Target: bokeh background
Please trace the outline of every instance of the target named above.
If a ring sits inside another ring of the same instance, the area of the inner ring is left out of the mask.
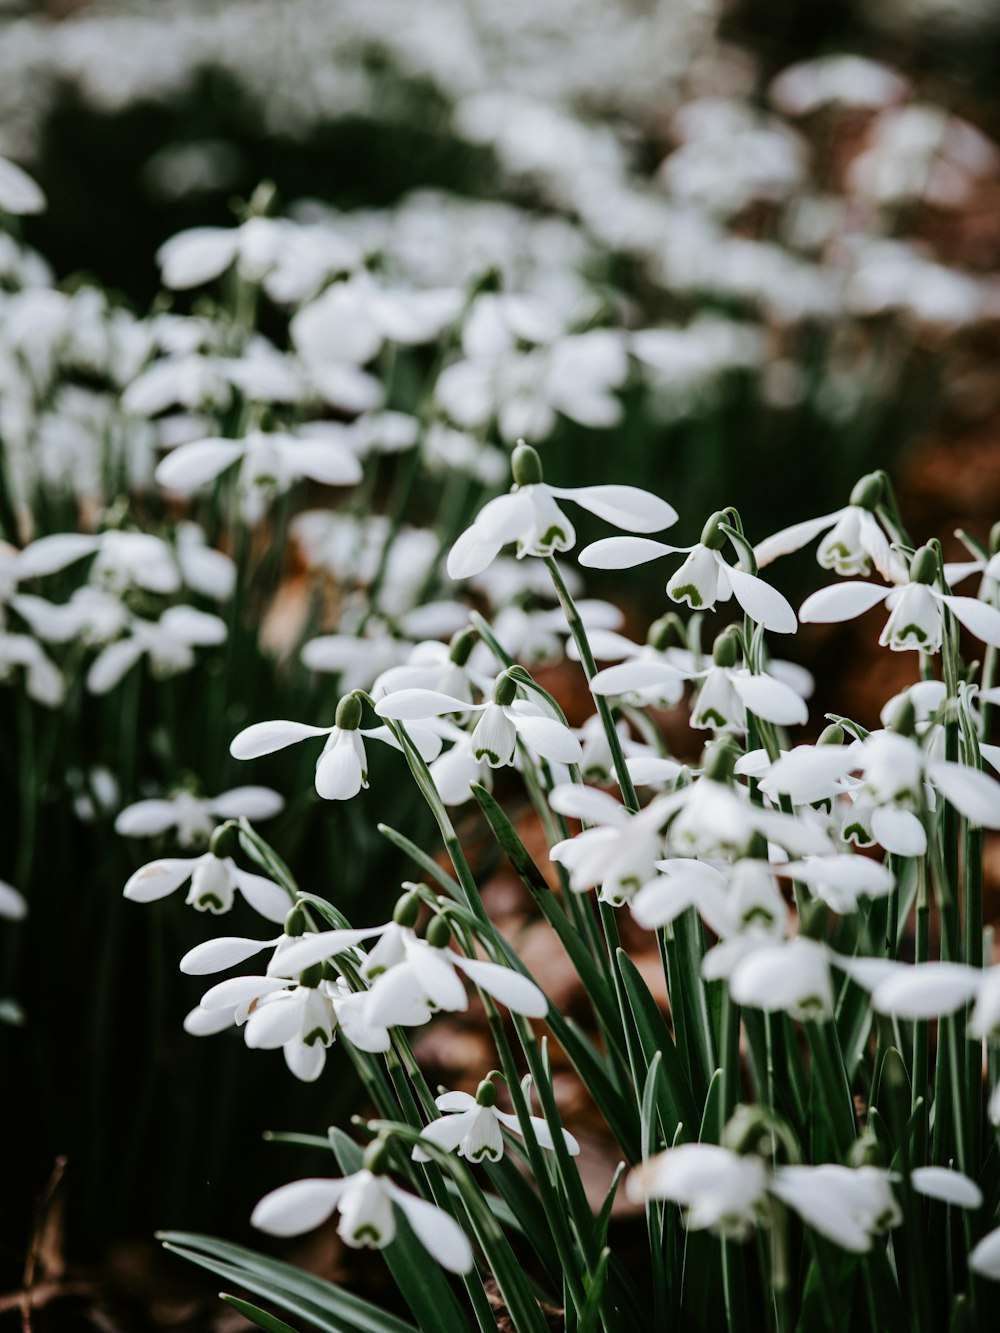
[[[574,361],[538,416],[481,409],[463,382],[436,391],[436,415],[483,450],[448,510],[451,528],[505,479],[494,463],[524,430],[542,444],[551,477],[569,483],[619,479],[659,491],[682,512],[676,540],[693,540],[710,510],[736,502],[751,538],[840,505],[863,471],[889,469],[918,540],[962,527],[983,540],[1000,509],[1000,2],[991,0],[508,0],[162,0],[0,5],[0,153],[32,172],[49,205],[0,236],[0,446],[7,469],[31,456],[32,532],[5,495],[4,538],[15,543],[119,509],[140,524],[167,521],[139,486],[94,494],[75,477],[76,435],[108,422],[155,454],[171,414],[121,405],[131,379],[115,359],[115,322],[144,328],[166,311],[216,321],[225,291],[168,290],[156,258],[160,244],[186,227],[234,225],[250,213],[286,216],[347,240],[373,274],[414,287],[529,293],[573,332],[613,329],[627,369]],[[199,1327],[208,1316],[149,1277],[146,1244],[156,1226],[244,1233],[250,1205],[276,1175],[260,1136],[266,1128],[318,1129],[349,1114],[355,1090],[345,1063],[316,1090],[291,1086],[269,1057],[230,1042],[196,1043],[179,1029],[197,990],[175,974],[175,958],[202,934],[181,907],[146,913],[120,900],[121,884],[153,851],[113,836],[114,808],[182,776],[209,793],[248,779],[227,757],[227,739],[249,717],[323,718],[338,698],[344,674],[308,672],[293,650],[304,628],[337,629],[329,576],[318,595],[300,547],[265,529],[257,543],[278,550],[268,585],[233,623],[229,655],[165,686],[144,680],[70,720],[0,689],[0,873],[30,898],[28,920],[2,931],[3,982],[26,1021],[1,1029],[2,1291],[16,1290],[32,1235],[80,1294],[44,1327],[88,1326],[102,1300],[131,1311],[118,1327]],[[286,859],[338,902],[375,920],[410,866],[375,830],[379,819],[422,835],[416,803],[391,779],[389,795],[332,811],[308,795],[311,757],[289,753],[254,772],[292,799],[267,832]],[[840,627],[799,637],[822,694],[865,723],[890,689],[884,673],[871,691],[871,632]],[[408,522],[440,518],[441,464],[399,487],[404,461],[387,455],[374,468],[366,496],[383,513],[406,496]],[[391,407],[412,412],[434,367],[433,349],[421,347],[377,368]],[[320,263],[293,294],[260,301],[255,328],[278,348],[289,347],[289,312],[315,295],[331,275]],[[620,601],[637,633],[661,608],[656,581],[619,577],[591,589]],[[817,571],[806,555],[783,573],[788,594],[806,592]],[[530,397],[512,368],[497,368],[496,403]],[[92,787],[98,769],[118,780],[104,810]],[[19,375],[34,355],[35,386],[26,407]],[[215,689],[211,728],[192,722]],[[349,422],[356,413],[328,400],[328,419]]]

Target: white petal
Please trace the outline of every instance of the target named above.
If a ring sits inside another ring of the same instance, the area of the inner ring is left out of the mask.
[[[324,1069],[326,1060],[326,1049],[318,1043],[307,1045],[300,1041],[293,1040],[284,1045],[284,1055],[287,1067],[294,1076],[301,1081],[309,1083],[316,1081]]]
[[[607,793],[594,788],[576,784],[563,784],[553,788],[549,798],[550,807],[558,813],[596,825],[622,825],[627,821],[628,813],[620,802]]]
[[[334,744],[324,749],[317,762],[315,773],[315,785],[317,793],[325,800],[348,800],[357,795],[365,784],[365,762],[363,745],[358,732],[340,732]]]
[[[611,537],[594,542],[583,549],[579,555],[579,563],[585,567],[601,569],[615,569],[630,568],[656,559],[663,555],[675,552],[681,549],[646,538],[634,537]]]
[[[974,598],[955,596],[942,596],[940,600],[946,604],[960,622],[976,637],[983,642],[996,647],[1000,647],[1000,611]]]
[[[262,996],[282,990],[287,987],[287,980],[253,975],[230,978],[214,985],[202,996],[201,1007],[206,1010],[213,1011],[220,1009],[229,1009],[231,1021],[236,1021],[233,1012],[251,1004]]]
[[[110,692],[137,662],[142,655],[144,649],[137,639],[124,639],[111,644],[100,652],[92,663],[87,675],[86,682],[88,690],[93,694],[102,695]]]
[[[553,1137],[547,1121],[543,1117],[528,1116],[536,1138],[540,1146],[546,1149],[554,1149]],[[496,1112],[497,1120],[513,1132],[523,1137],[523,1133],[517,1115],[501,1112]],[[573,1136],[563,1129],[562,1134],[566,1148],[570,1156],[578,1156],[580,1151],[580,1146]]]
[[[101,544],[99,537],[85,534],[69,533],[60,533],[38,539],[23,549],[14,560],[14,573],[19,580],[45,575],[60,571],[80,559],[97,552]]]
[[[332,958],[337,954],[354,947],[366,939],[381,932],[381,927],[356,929],[337,929],[309,934],[284,947],[275,957],[269,966],[269,973],[284,976],[295,976],[315,964]]]
[[[177,605],[164,612],[159,621],[160,627],[173,637],[187,644],[195,646],[213,646],[225,641],[227,633],[226,623],[220,617],[186,605]]]
[[[31,176],[16,164],[5,158],[0,158],[0,212],[16,215],[35,214],[44,210],[46,202],[44,193]]]
[[[137,802],[123,809],[115,819],[114,828],[119,835],[131,837],[148,837],[163,833],[178,822],[178,808],[172,801],[161,799],[149,799]]]
[[[647,491],[627,485],[596,485],[569,489],[550,488],[555,496],[571,500],[595,515],[627,531],[645,533],[658,531],[670,526],[677,521],[678,515],[672,506]]]
[[[890,806],[874,809],[870,822],[872,835],[883,848],[898,855],[910,857],[922,856],[927,850],[926,833],[918,817],[913,812]]]
[[[682,673],[667,664],[647,661],[632,661],[600,670],[591,681],[592,693],[604,695],[622,694],[630,691],[651,688],[683,682],[686,678]]]
[[[674,781],[683,767],[678,761],[664,757],[646,756],[634,756],[626,759],[626,767],[633,782],[637,786],[657,785],[664,782]]]
[[[27,903],[23,896],[12,886],[0,880],[0,917],[10,920],[22,920],[27,914]]]
[[[151,902],[164,897],[175,891],[190,875],[201,858],[178,858],[157,860],[139,868],[128,880],[123,891],[125,897],[137,902]]]
[[[994,1280],[1000,1280],[1000,1227],[989,1233],[980,1240],[974,1248],[969,1257],[969,1266],[972,1271],[983,1277]]]
[[[251,1216],[251,1222],[257,1228],[274,1235],[290,1236],[314,1229],[331,1215],[352,1179],[348,1177],[339,1180],[305,1179],[280,1187],[266,1195],[256,1206]]]
[[[744,610],[753,620],[775,633],[795,633],[797,626],[795,612],[783,595],[762,579],[734,567],[727,567],[727,572],[734,596]]]
[[[258,875],[236,868],[233,873],[237,886],[251,907],[266,919],[279,924],[283,922],[291,906],[291,901],[286,891],[272,881]]]
[[[885,600],[891,589],[860,581],[846,581],[820,590],[808,597],[799,610],[799,618],[802,623],[832,623],[852,619],[859,616]]]
[[[213,1035],[232,1027],[234,1021],[233,1014],[230,1007],[214,1009],[206,1009],[201,1006],[197,1006],[186,1015],[183,1024],[184,1031],[193,1036],[204,1036]]]
[[[465,1137],[471,1121],[478,1115],[478,1108],[472,1098],[472,1108],[456,1115],[445,1115],[427,1125],[421,1132],[421,1137],[447,1152],[455,1151]],[[421,1150],[419,1146],[414,1146],[412,1153],[413,1159],[419,1161],[430,1160],[429,1155]]]
[[[980,1188],[969,1177],[958,1171],[938,1166],[926,1166],[914,1169],[910,1177],[911,1183],[916,1192],[930,1198],[943,1201],[949,1204],[965,1208],[976,1209],[982,1205],[983,1197]]]
[[[455,955],[455,965],[463,970],[473,983],[504,1005],[511,1011],[528,1017],[543,1018],[548,1011],[548,1003],[542,991],[530,980],[512,969],[488,962],[468,959]]]
[[[263,786],[250,785],[232,789],[221,794],[211,800],[210,807],[212,813],[223,819],[246,817],[251,820],[259,820],[271,818],[280,812],[284,807],[284,800],[279,793]]]
[[[477,1104],[475,1098],[470,1094],[459,1091],[450,1091],[438,1096],[435,1100],[435,1104],[440,1111],[447,1112],[459,1112],[473,1109]]]
[[[431,1256],[447,1270],[456,1273],[464,1273],[471,1269],[473,1262],[472,1249],[464,1233],[452,1217],[434,1205],[402,1190],[390,1182],[385,1187],[393,1200],[402,1210],[418,1239]]]
[[[289,440],[278,445],[281,457],[296,474],[328,485],[345,486],[356,485],[362,478],[362,468],[356,457],[344,447],[328,442]]]
[[[453,696],[429,689],[410,688],[395,691],[378,702],[375,711],[379,716],[389,719],[406,721],[456,713],[462,714],[480,708]]]
[[[875,987],[872,996],[872,1004],[877,1011],[896,1017],[913,1020],[940,1017],[954,1013],[973,998],[983,978],[983,972],[966,965],[948,962],[930,962],[909,966],[895,971]]]
[[[1000,829],[1000,782],[983,772],[955,762],[939,760],[927,764],[927,775],[933,786],[970,822],[992,829]]]
[[[331,728],[323,728],[290,721],[276,720],[254,724],[240,732],[233,740],[230,747],[230,754],[237,759],[248,760],[280,750],[307,738],[329,735]]]
[[[778,725],[804,725],[808,719],[808,709],[804,699],[789,686],[766,674],[734,673],[731,677],[733,686],[748,710],[760,718]]]
[[[244,452],[244,442],[229,439],[211,438],[181,444],[163,459],[156,468],[155,475],[156,481],[165,488],[183,494],[190,493],[211,481],[234,463]]]
[[[508,717],[527,746],[543,758],[566,764],[578,764],[582,758],[583,753],[580,741],[569,729],[556,719],[526,715],[507,710]]]
[[[196,946],[182,957],[179,966],[181,971],[189,975],[205,975],[221,971],[245,961],[266,949],[272,948],[278,943],[278,939],[257,940],[240,937],[218,937]]]
[[[185,290],[211,281],[222,274],[232,263],[238,251],[240,232],[238,228],[206,227],[190,228],[168,239],[159,249],[156,256],[164,285],[174,290]]]
[[[249,1017],[245,1026],[245,1040],[249,1049],[276,1049],[291,1041],[299,1033],[302,1019],[302,1009],[292,992],[268,1002],[259,1003]]]
[[[778,557],[797,551],[834,524],[844,511],[840,510],[830,514],[798,523],[776,533],[755,547],[754,554],[758,567],[763,568]]]

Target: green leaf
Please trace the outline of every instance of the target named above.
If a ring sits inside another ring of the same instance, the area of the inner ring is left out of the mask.
[[[222,1291],[219,1298],[235,1309],[256,1327],[265,1330],[265,1333],[299,1333],[294,1328],[275,1316],[246,1301]]]
[[[415,1326],[400,1319],[324,1280],[303,1272],[292,1266],[241,1246],[194,1233],[158,1233],[158,1239],[170,1250],[241,1288],[272,1301],[280,1308],[307,1320],[322,1333],[417,1333]]]
[[[660,1107],[665,1137],[672,1138],[676,1125],[683,1123],[693,1126],[698,1120],[694,1098],[678,1052],[664,1018],[636,966],[624,951],[618,949],[617,960],[622,981],[632,1014],[647,1072],[651,1069],[654,1059],[659,1056],[662,1067]]]
[[[592,1333],[597,1327],[601,1312],[601,1303],[607,1281],[610,1250],[605,1247],[601,1252],[595,1272],[585,1277],[585,1285],[587,1293],[585,1302],[578,1324],[578,1333]]]
[[[450,896],[462,901],[463,897],[458,883],[438,864],[425,852],[404,835],[387,825],[381,823],[377,826],[379,832],[390,842],[407,855]]]

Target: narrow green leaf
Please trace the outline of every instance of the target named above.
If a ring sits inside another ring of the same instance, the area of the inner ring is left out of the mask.
[[[234,1309],[256,1327],[266,1331],[264,1333],[299,1333],[294,1328],[275,1316],[246,1301],[222,1291],[220,1298]]]
[[[391,843],[406,854],[447,893],[459,901],[464,900],[458,883],[438,864],[430,856],[404,835],[387,825],[381,823],[377,826],[379,832]]]
[[[678,1123],[695,1124],[698,1118],[694,1100],[680,1057],[664,1018],[636,966],[624,951],[618,949],[617,961],[647,1070],[651,1068],[654,1058],[659,1057],[662,1063],[661,1085],[664,1100],[660,1104],[664,1119],[663,1129],[666,1136],[671,1138]]]

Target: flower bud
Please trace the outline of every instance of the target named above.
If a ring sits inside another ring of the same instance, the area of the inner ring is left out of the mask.
[[[384,1136],[379,1136],[366,1148],[362,1158],[362,1169],[368,1171],[373,1175],[378,1176],[387,1174],[390,1168],[390,1159],[391,1149],[389,1141]]]
[[[450,644],[450,661],[454,664],[461,667],[466,665],[478,639],[478,631],[471,626],[465,628],[454,635]]]
[[[324,972],[324,967],[323,963],[316,963],[303,970],[299,975],[299,984],[303,987],[313,989],[317,988],[323,980]]]
[[[726,535],[721,528],[721,524],[727,521],[727,514],[723,511],[715,511],[705,523],[700,540],[701,545],[713,550],[721,550],[726,541]]]
[[[492,696],[494,703],[502,707],[506,707],[512,704],[516,696],[517,690],[517,683],[508,673],[504,672],[497,677],[494,684]]]
[[[916,733],[916,714],[913,700],[907,692],[896,698],[892,703],[887,722],[887,729],[903,736],[913,737]]]
[[[211,836],[209,847],[210,852],[218,858],[223,859],[234,855],[238,849],[238,823],[233,820],[229,820],[214,830]]]
[[[851,1146],[848,1159],[851,1166],[855,1169],[865,1167],[885,1168],[888,1164],[886,1151],[884,1147],[870,1130],[866,1130]]]
[[[824,728],[817,740],[817,744],[822,745],[832,745],[839,746],[843,745],[845,738],[845,732],[843,727],[838,723],[833,723]]]
[[[350,731],[357,730],[360,725],[362,714],[362,703],[353,693],[341,699],[336,710],[335,721],[337,727],[343,731]]]
[[[1000,520],[991,527],[989,538],[989,550],[991,555],[1000,552]]]
[[[416,924],[419,915],[420,905],[420,899],[417,893],[411,891],[403,895],[396,903],[393,913],[393,921],[399,926],[412,929]]]
[[[520,441],[513,452],[512,461],[512,474],[514,482],[519,486],[534,485],[543,482],[543,471],[540,456],[534,448]]]
[[[491,1079],[487,1078],[480,1082],[476,1095],[476,1101],[478,1105],[486,1107],[491,1107],[495,1105],[496,1101],[496,1089]]]
[[[297,904],[287,913],[284,924],[284,933],[288,936],[298,937],[305,933],[307,926],[307,919],[304,909]]]
[[[928,546],[922,546],[916,551],[910,563],[910,582],[929,585],[934,583],[937,577],[939,568],[938,556],[935,550]]]
[[[727,740],[720,740],[707,747],[703,769],[704,776],[710,780],[722,783],[728,783],[733,776],[738,753],[735,747]]]
[[[739,656],[739,642],[736,632],[731,628],[725,631],[716,638],[713,649],[713,661],[716,666],[722,668],[732,668],[736,666]]]
[[[722,1146],[742,1156],[755,1152],[770,1157],[773,1151],[774,1137],[767,1112],[757,1105],[740,1104],[736,1106],[722,1133]]]
[[[671,646],[676,641],[683,642],[680,630],[680,623],[677,616],[671,613],[667,613],[656,620],[650,627],[647,634],[647,644],[657,651],[662,652]]]
[[[451,938],[451,929],[447,918],[442,915],[435,915],[428,925],[425,935],[426,942],[433,948],[446,948]]]
[[[883,494],[883,480],[878,474],[872,473],[864,476],[857,482],[851,492],[849,500],[850,504],[870,511],[874,510],[882,498]]]

